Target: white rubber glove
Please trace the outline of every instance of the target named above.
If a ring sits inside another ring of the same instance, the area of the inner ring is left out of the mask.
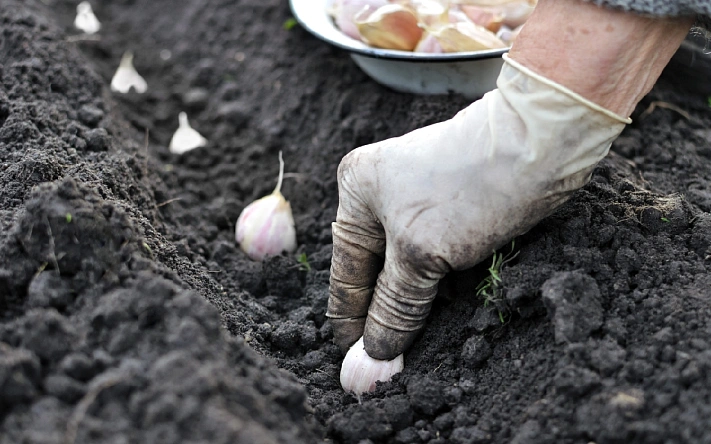
[[[589,181],[593,168],[607,153],[612,142],[630,121],[600,107],[565,88],[532,72],[504,55],[506,61],[494,90],[449,120],[420,129],[400,137],[358,148],[343,158],[338,171],[340,205],[333,228],[333,253],[328,311],[334,330],[334,341],[344,352],[363,335],[367,354],[376,359],[391,359],[405,351],[423,327],[437,290],[438,281],[449,271],[470,268],[516,236],[527,231]]]

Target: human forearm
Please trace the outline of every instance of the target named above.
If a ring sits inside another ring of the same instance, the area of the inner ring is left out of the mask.
[[[628,116],[642,97],[649,92],[669,60],[685,37],[694,21],[694,17],[666,18],[653,18],[604,8],[579,0],[540,0],[534,13],[528,21],[510,52],[510,57],[537,73],[622,116]]]

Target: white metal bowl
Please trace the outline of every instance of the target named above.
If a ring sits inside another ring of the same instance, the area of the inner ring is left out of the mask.
[[[398,91],[422,94],[445,94],[451,92],[459,93],[473,99],[478,98],[496,87],[496,80],[503,64],[502,56],[508,49],[438,54],[419,53],[404,51],[373,48],[342,33],[335,25],[328,13],[328,9],[332,0],[290,0],[291,9],[297,21],[308,31],[317,37],[335,46],[350,52],[351,57],[362,70],[376,81]]]

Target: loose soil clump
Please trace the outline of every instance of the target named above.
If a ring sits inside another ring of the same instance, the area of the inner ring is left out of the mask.
[[[458,96],[421,97],[395,93],[368,80],[342,51],[331,48],[299,28],[283,27],[290,15],[287,2],[279,0],[203,1],[121,0],[92,5],[103,26],[98,38],[81,37],[72,26],[77,2],[67,0],[1,0],[0,15],[0,443],[266,443],[273,442],[502,443],[711,443],[711,278],[707,271],[711,242],[711,112],[705,96],[687,92],[671,82],[661,83],[640,105],[634,120],[595,171],[591,182],[558,211],[515,242],[516,257],[501,270],[502,285],[485,301],[475,293],[490,263],[445,278],[426,329],[407,354],[405,371],[360,400],[342,391],[338,380],[341,358],[325,318],[331,249],[331,226],[338,204],[335,178],[338,161],[351,149],[451,117],[469,102]],[[244,206],[273,190],[281,149],[288,169],[282,191],[294,210],[299,251],[258,262],[250,261],[234,242],[234,223]],[[148,80],[148,94],[111,95],[107,87],[124,51],[133,50],[136,69]],[[182,110],[209,144],[179,157],[171,154],[167,147]],[[685,113],[658,105],[646,113],[653,102],[672,103]]]

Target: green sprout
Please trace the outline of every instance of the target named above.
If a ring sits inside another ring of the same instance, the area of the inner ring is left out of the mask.
[[[67,224],[71,223],[73,218],[71,213],[66,213],[65,218]]]
[[[484,307],[488,307],[491,304],[496,304],[502,301],[503,297],[502,290],[502,285],[503,281],[501,277],[501,272],[504,266],[517,257],[519,253],[518,251],[514,253],[515,245],[515,239],[511,244],[511,251],[507,254],[493,252],[492,264],[488,269],[489,275],[480,282],[476,289],[477,291],[476,295],[484,298]],[[501,323],[505,322],[502,310],[497,310]]]
[[[671,221],[669,219],[665,217],[661,217],[661,219],[660,217],[661,221],[668,223]]]
[[[290,17],[282,24],[283,29],[288,31],[294,28],[298,23],[296,19],[292,17]]]
[[[306,253],[302,253],[298,256],[297,261],[300,265],[299,267],[301,271],[305,271],[307,272],[311,271],[311,267],[308,261],[308,259]]]
[[[711,97],[710,95],[707,99],[709,107],[711,107]]]

